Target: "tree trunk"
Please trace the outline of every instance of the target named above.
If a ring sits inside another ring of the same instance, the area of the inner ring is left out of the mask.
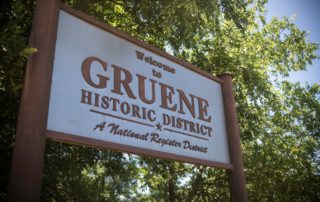
[[[169,165],[169,177],[168,184],[169,200],[170,202],[174,202],[175,200],[175,167],[173,162],[170,162]]]

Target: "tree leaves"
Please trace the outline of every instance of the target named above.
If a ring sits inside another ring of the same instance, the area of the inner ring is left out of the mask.
[[[25,48],[18,54],[21,56],[26,58],[27,60],[29,56],[33,54],[38,52],[38,49],[37,48],[27,47],[29,48]]]

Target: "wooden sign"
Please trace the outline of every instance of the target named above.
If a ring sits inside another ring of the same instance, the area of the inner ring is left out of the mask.
[[[69,136],[67,141],[76,142],[99,147],[189,162],[221,167],[230,168],[230,164],[222,95],[221,80],[198,70],[190,65],[186,65],[177,59],[146,44],[135,40],[109,26],[96,26],[91,19],[64,6],[60,11],[54,61],[47,129],[50,137],[64,140],[66,136]]]
[[[9,189],[9,201],[39,201],[46,139],[118,151],[145,155],[227,169],[230,174],[230,188],[233,201],[247,201],[238,123],[232,89],[231,75],[226,74],[215,77],[154,47],[148,45],[120,31],[94,19],[55,0],[37,0],[29,46],[37,48],[38,52],[29,59],[26,74],[20,109],[13,155]]]

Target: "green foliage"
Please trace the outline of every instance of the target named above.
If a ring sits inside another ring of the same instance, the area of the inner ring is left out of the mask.
[[[136,193],[137,181],[139,179],[138,174],[138,169],[135,165],[135,158],[129,155],[118,153],[102,151],[85,147],[66,146],[66,145],[59,143],[54,143],[49,141],[46,150],[47,154],[45,160],[45,172],[46,176],[44,179],[43,186],[42,201],[119,201],[124,198],[129,199]]]
[[[265,19],[265,0],[228,0],[215,1],[203,0],[177,0],[173,1],[123,0],[65,0],[66,3],[89,14],[102,21],[118,28],[127,33],[193,64],[214,75],[226,72],[234,74],[234,84],[244,159],[248,194],[251,201],[320,201],[320,101],[320,84],[303,87],[298,83],[280,82],[279,78],[288,76],[289,72],[303,70],[317,58],[316,51],[320,45],[308,41],[308,34],[297,27],[291,19],[286,18],[282,19],[274,18],[268,23]],[[48,141],[46,150],[42,201],[230,201],[227,174],[224,170],[142,157],[52,142]],[[1,134],[0,149],[1,155],[0,200],[5,198],[18,110],[24,70],[27,56],[37,50],[27,46],[27,40],[31,24],[32,9],[34,5],[33,0],[17,1],[2,1],[0,8],[1,33],[0,38],[0,122]]]
[[[20,54],[19,55],[26,58],[27,60],[29,56],[33,54],[38,52],[38,49],[37,48],[33,48],[29,47],[24,49],[20,52]]]
[[[33,2],[29,1],[11,1],[5,0],[0,2],[0,113],[0,128],[1,132],[0,141],[0,200],[3,201],[6,196],[6,189],[9,178],[9,173],[16,125],[20,100],[20,96],[23,83],[23,79],[26,63],[26,59],[20,56],[20,52],[27,47],[27,44],[31,22]]]

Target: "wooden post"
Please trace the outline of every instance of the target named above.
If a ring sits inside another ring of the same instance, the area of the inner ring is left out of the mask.
[[[247,201],[247,195],[245,185],[246,185],[244,173],[244,169],[242,156],[242,152],[240,144],[240,138],[239,129],[236,110],[235,106],[235,102],[233,92],[233,88],[232,79],[231,75],[227,74],[223,74],[218,76],[223,80],[222,89],[223,98],[225,115],[229,146],[229,150],[231,162],[233,164],[233,168],[230,172],[230,188],[232,199],[232,201],[241,202]]]
[[[20,108],[11,168],[11,172],[9,186],[8,201],[40,201],[43,163],[45,150],[47,118],[50,92],[51,78],[54,56],[55,43],[57,30],[58,14],[60,3],[58,0],[38,0],[35,9],[29,46],[38,49],[38,52],[32,55],[28,61],[23,90]]]

